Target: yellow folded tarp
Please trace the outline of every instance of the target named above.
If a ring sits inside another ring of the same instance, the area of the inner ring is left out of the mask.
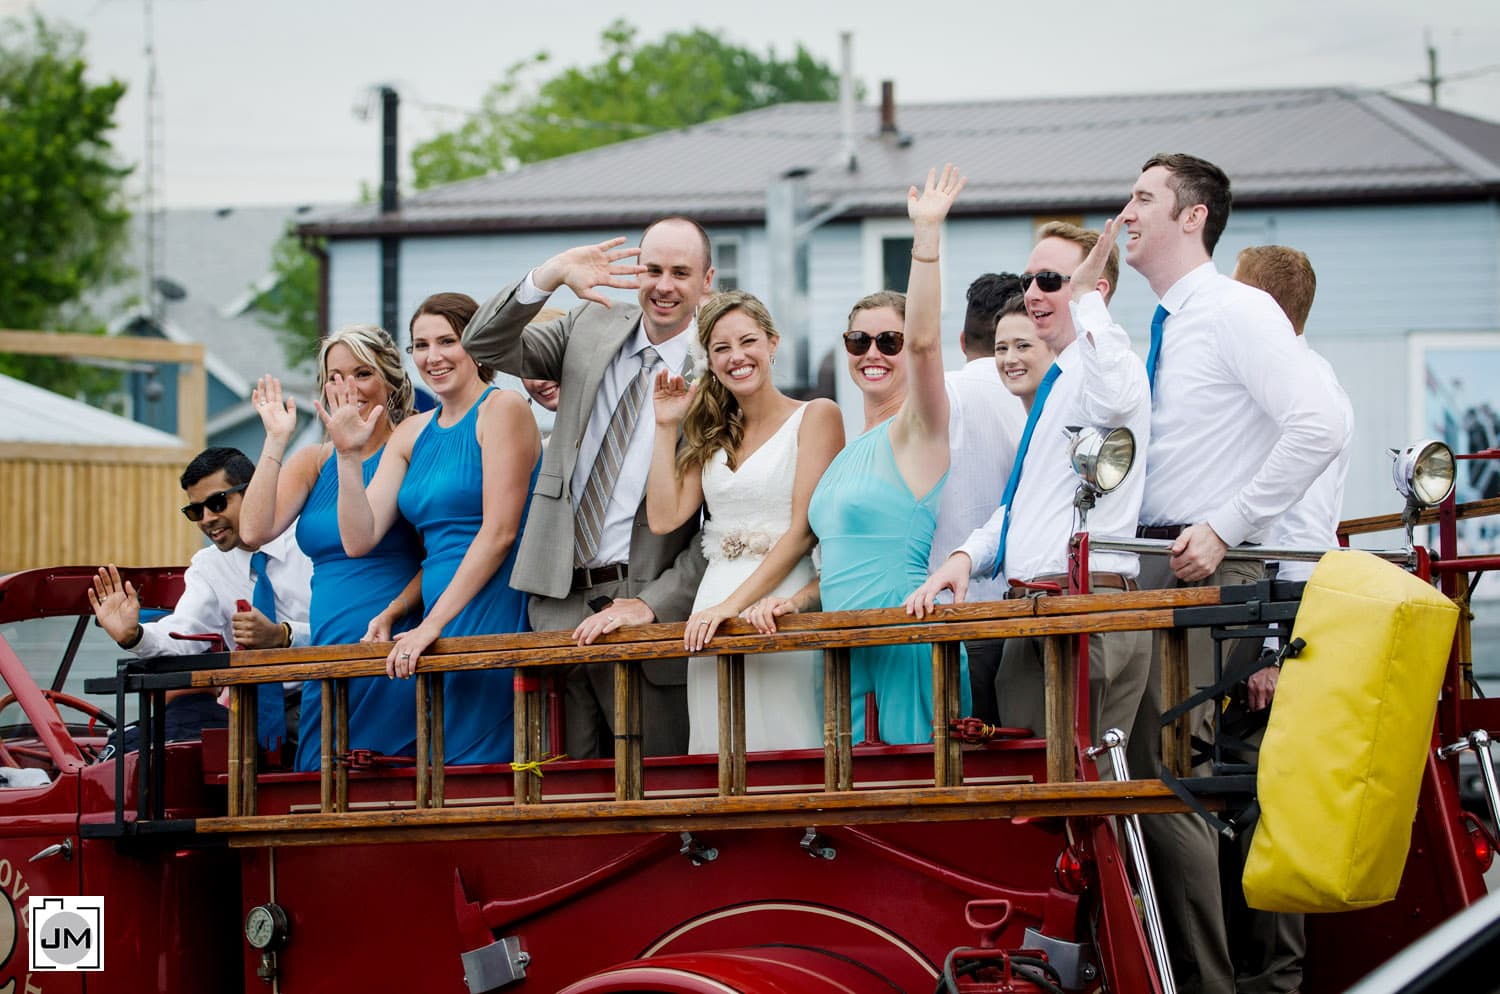
[[[1305,641],[1306,649],[1283,665],[1260,755],[1257,789],[1261,811],[1242,878],[1249,906],[1271,911],[1330,912],[1376,905],[1394,898],[1404,868],[1427,750],[1431,745],[1437,700],[1457,620],[1454,602],[1398,567],[1361,551],[1344,551],[1326,554],[1307,583],[1292,635]]]

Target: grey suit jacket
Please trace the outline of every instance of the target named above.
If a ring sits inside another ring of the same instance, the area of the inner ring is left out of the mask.
[[[515,375],[560,382],[559,401],[552,437],[546,449],[511,579],[515,588],[551,598],[568,597],[572,586],[575,517],[570,488],[580,446],[606,370],[640,320],[639,306],[616,303],[611,309],[587,302],[554,321],[526,328],[544,304],[524,305],[515,300],[519,283],[506,287],[482,306],[463,333],[462,343],[473,358]],[[696,516],[667,536],[656,536],[648,528],[644,496],[635,519],[630,551],[628,587],[630,595],[646,602],[660,621],[686,620],[706,565],[699,548]]]

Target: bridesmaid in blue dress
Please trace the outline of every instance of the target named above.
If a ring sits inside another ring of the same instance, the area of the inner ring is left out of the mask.
[[[295,523],[297,543],[314,563],[310,612],[313,645],[389,640],[410,615],[419,616],[421,544],[414,529],[403,521],[394,526],[369,556],[356,560],[346,556],[337,525],[337,467],[331,443],[304,448],[288,458],[284,455],[296,425],[296,408],[273,376],[262,377],[251,397],[267,433],[260,461],[242,505],[241,533],[255,535],[261,545]],[[330,382],[347,386],[359,399],[361,411],[383,411],[360,453],[365,479],[372,477],[395,426],[412,413],[413,390],[396,345],[385,331],[372,325],[349,325],[336,331],[323,343],[319,360],[319,389]],[[387,755],[414,755],[415,698],[409,689],[385,679],[371,677],[348,681],[350,746]],[[321,759],[321,686],[310,680],[302,688],[296,768],[316,771]]]
[[[910,188],[907,208],[915,229],[908,297],[887,293],[871,295],[855,305],[844,340],[853,377],[864,393],[868,430],[850,442],[828,467],[812,497],[808,516],[821,548],[821,579],[788,598],[766,598],[745,613],[761,632],[774,631],[776,616],[821,605],[824,611],[897,607],[925,580],[940,495],[949,470],[948,409],[941,353],[939,243],[942,223],[965,181],[952,165],[929,172],[923,192]],[[923,644],[862,648],[851,652],[852,719],[856,737],[863,727],[865,694],[873,690],[878,705],[880,738],[887,743],[923,743],[932,741],[931,648]],[[964,713],[971,707],[966,671],[961,680]]]
[[[487,386],[493,371],[476,363],[463,349],[459,336],[478,305],[465,294],[439,293],[425,300],[411,320],[411,352],[418,371],[441,405],[405,421],[395,430],[379,467],[367,487],[358,455],[377,419],[360,411],[351,394],[330,389],[322,415],[338,453],[338,522],[345,550],[354,557],[368,554],[402,515],[416,527],[426,548],[421,583],[426,615],[412,630],[398,634],[386,664],[391,677],[411,677],[425,651],[437,637],[526,631],[526,595],[509,587],[517,538],[522,528],[540,458],[540,435],[524,397]],[[506,670],[447,673],[444,679],[444,750],[447,763],[509,763],[514,749],[512,675]]]

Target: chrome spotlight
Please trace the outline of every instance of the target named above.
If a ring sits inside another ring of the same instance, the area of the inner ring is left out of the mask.
[[[1132,466],[1136,451],[1134,434],[1125,426],[1111,429],[1069,426],[1066,430],[1071,437],[1069,452],[1071,465],[1080,480],[1075,496],[1074,504],[1079,516],[1078,530],[1084,530],[1088,513],[1094,506],[1098,497],[1115,489],[1124,481]]]
[[[1456,462],[1452,449],[1442,441],[1429,439],[1414,443],[1401,450],[1393,450],[1393,480],[1398,491],[1409,503],[1421,508],[1430,508],[1442,503],[1453,492],[1456,475]]]
[[[1133,464],[1136,448],[1133,433],[1127,428],[1102,429],[1093,427],[1073,428],[1068,429],[1074,433],[1069,452],[1072,467],[1084,484],[1100,494],[1110,493],[1123,482]]]

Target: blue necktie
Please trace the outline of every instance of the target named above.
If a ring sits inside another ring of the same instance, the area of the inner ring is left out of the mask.
[[[285,718],[284,689],[280,682],[258,684],[257,693],[257,737],[263,747],[272,751],[278,750],[286,738],[287,731]],[[251,567],[257,575],[252,595],[252,606],[274,623],[277,619],[274,590],[267,574],[267,554],[258,550],[251,555]]]
[[[992,578],[998,578],[1003,567],[1009,526],[1011,505],[1020,480],[1024,460],[1037,423],[1053,384],[1062,371],[1055,362],[1045,375],[1035,395],[1002,498],[1002,505],[1006,507]]]
[[[1164,331],[1164,323],[1169,315],[1168,309],[1159,304],[1154,313],[1151,325],[1150,343],[1147,361],[1148,380],[1153,398],[1155,380]]]

